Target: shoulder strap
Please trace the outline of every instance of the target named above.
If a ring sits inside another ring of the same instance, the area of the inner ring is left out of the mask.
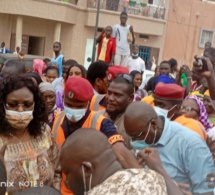
[[[54,126],[53,136],[56,141],[56,139],[58,130],[60,123],[62,119],[65,115],[65,113],[63,110],[60,114],[60,116],[58,117],[56,122]]]
[[[96,95],[94,103],[93,108],[94,111],[98,111],[99,109],[100,104],[99,104],[102,99],[103,99],[104,95],[97,94],[99,95]]]
[[[103,111],[94,112],[94,114],[92,118],[90,126],[92,126],[90,127],[96,129],[96,125],[98,120],[100,116],[102,116],[104,111],[102,110]]]

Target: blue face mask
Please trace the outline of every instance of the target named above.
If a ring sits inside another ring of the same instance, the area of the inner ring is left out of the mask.
[[[151,144],[147,144],[145,141],[150,131],[151,125],[151,123],[150,123],[147,133],[144,139],[145,140],[138,140],[132,141],[130,142],[132,147],[135,149],[139,150],[143,150],[145,148],[154,146],[155,138],[156,140],[157,128],[155,131],[155,135],[152,143]]]

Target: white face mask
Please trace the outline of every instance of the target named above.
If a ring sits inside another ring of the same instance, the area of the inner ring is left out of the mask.
[[[82,119],[84,116],[86,112],[87,108],[79,109],[74,109],[67,107],[64,105],[64,111],[68,120],[72,122],[76,122]]]
[[[5,117],[12,127],[16,129],[21,129],[26,128],[33,118],[33,110],[29,111],[25,111],[21,112],[10,110],[5,109],[5,115],[6,113]]]
[[[168,110],[160,108],[161,107],[154,106],[154,110],[156,111],[157,115],[161,115],[162,116],[167,117],[168,111]]]
[[[138,57],[139,54],[138,53],[136,54],[132,53],[133,58],[134,57]]]

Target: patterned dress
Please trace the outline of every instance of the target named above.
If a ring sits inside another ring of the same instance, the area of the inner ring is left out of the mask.
[[[167,191],[165,182],[163,177],[157,173],[151,170],[141,169],[126,169],[128,170],[119,171],[105,180],[102,184],[98,185],[88,192],[88,195],[167,195]]]
[[[46,186],[52,186],[59,190],[60,188],[61,176],[61,172],[59,164],[59,150],[54,140],[51,136],[50,132],[48,130],[43,132],[41,136],[39,136],[32,140],[24,142],[20,142],[16,144],[7,144],[6,141],[0,138],[0,149],[5,142],[7,145],[5,152],[4,158],[7,175],[7,180],[11,185],[6,187],[9,194],[26,189],[32,187],[48,185]]]

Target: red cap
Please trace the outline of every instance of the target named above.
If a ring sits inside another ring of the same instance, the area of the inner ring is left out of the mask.
[[[114,78],[116,75],[121,74],[129,74],[129,72],[128,68],[122,66],[118,66],[114,65],[116,66],[110,66],[107,71],[107,80],[111,82]]]
[[[69,77],[66,82],[65,89],[65,94],[69,99],[73,99],[78,100],[84,102],[90,101],[93,96],[93,90],[92,86],[89,82],[89,81],[83,78],[77,77]]]
[[[186,89],[176,84],[157,84],[155,88],[155,92],[154,94],[155,98],[157,98],[167,100],[183,100],[184,98],[185,90]]]

